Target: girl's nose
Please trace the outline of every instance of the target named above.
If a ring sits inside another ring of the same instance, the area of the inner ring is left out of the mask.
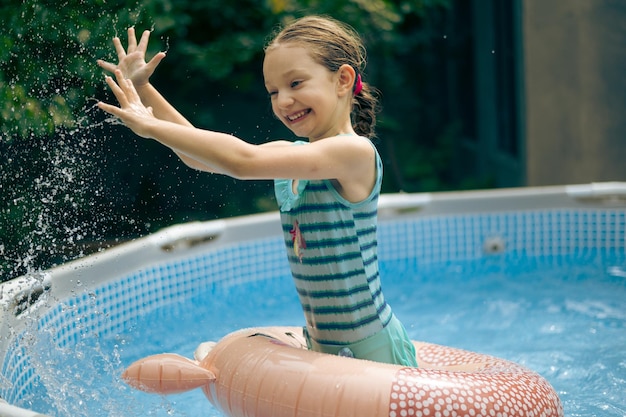
[[[287,93],[279,93],[276,98],[276,104],[279,109],[288,109],[294,102],[294,100],[291,94]]]

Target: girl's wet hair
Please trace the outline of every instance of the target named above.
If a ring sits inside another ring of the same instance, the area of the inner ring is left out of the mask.
[[[362,78],[362,91],[353,97],[352,116],[352,122],[356,133],[369,138],[375,138],[374,130],[378,109],[377,91],[365,81],[363,75],[366,64],[366,51],[360,36],[353,28],[348,25],[329,17],[323,16],[308,16],[297,20],[284,27],[273,36],[265,48],[266,52],[270,49],[280,44],[295,43],[307,48],[312,58],[332,72],[337,72],[342,65],[347,64],[353,67]]]

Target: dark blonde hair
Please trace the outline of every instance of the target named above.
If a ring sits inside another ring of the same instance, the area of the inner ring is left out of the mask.
[[[362,79],[366,64],[366,51],[360,36],[353,28],[348,25],[329,17],[323,16],[308,16],[299,19],[289,24],[272,37],[265,48],[266,52],[270,49],[280,44],[295,43],[307,48],[312,58],[332,72],[337,72],[342,65],[347,64],[353,67]],[[378,100],[376,90],[366,82],[362,81],[362,91],[353,97],[352,109],[351,113],[353,126],[357,134],[370,138],[375,137],[374,129],[378,110]]]

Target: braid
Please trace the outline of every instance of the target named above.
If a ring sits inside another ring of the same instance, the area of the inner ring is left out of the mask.
[[[356,133],[359,135],[372,139],[376,137],[374,129],[376,124],[377,113],[380,111],[377,91],[367,83],[362,83],[363,86],[361,92],[354,97],[351,115],[352,115],[352,123]]]

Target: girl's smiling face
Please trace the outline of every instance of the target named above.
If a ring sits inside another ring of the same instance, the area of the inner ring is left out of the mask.
[[[346,119],[349,125],[350,97],[340,88],[339,75],[330,71],[312,58],[305,48],[294,45],[287,44],[273,47],[266,52],[263,68],[266,88],[270,96],[273,112],[295,135],[302,137],[308,137],[310,141],[343,133]]]

